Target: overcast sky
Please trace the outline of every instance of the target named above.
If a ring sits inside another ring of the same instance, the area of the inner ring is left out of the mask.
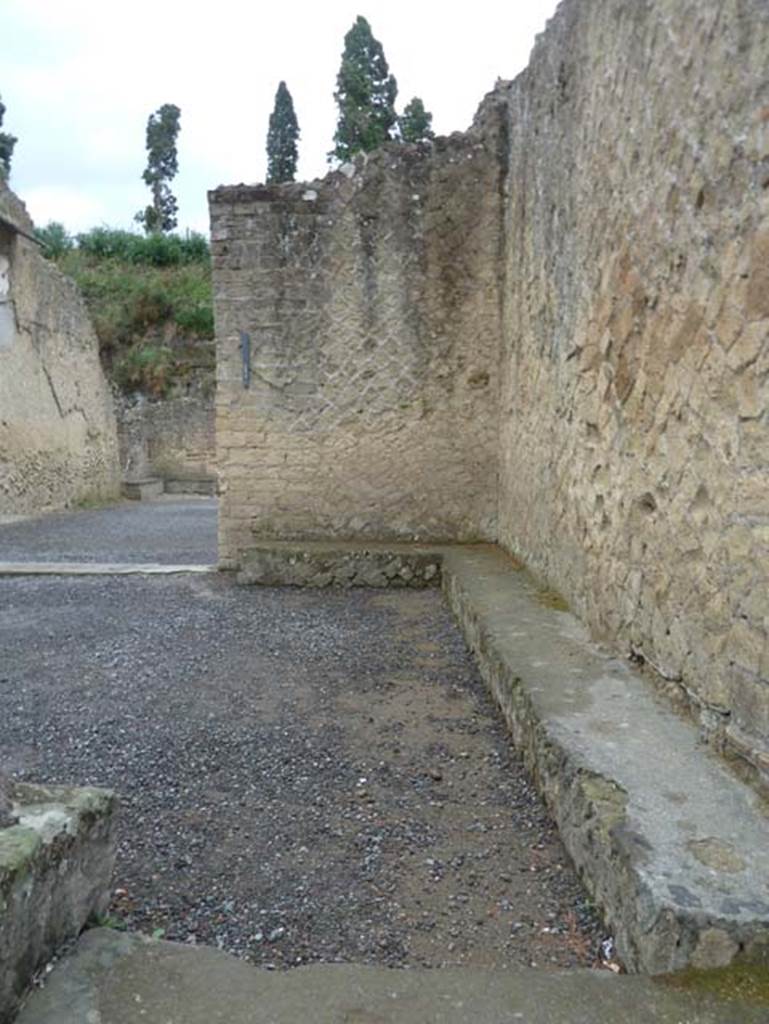
[[[10,180],[38,224],[61,220],[71,232],[102,224],[132,228],[132,215],[149,201],[141,176],[145,163],[146,117],[165,102],[182,108],[178,175],[171,187],[179,202],[179,227],[207,231],[206,190],[221,184],[264,181],[266,129],[279,79],[285,79],[294,99],[301,132],[299,178],[307,179],[324,174],[337,116],[333,96],[344,36],[359,13],[368,18],[399,84],[398,111],[416,94],[422,97],[440,135],[467,128],[481,99],[498,77],[511,78],[525,67],[534,39],[554,11],[558,0],[513,0],[436,6],[402,0],[342,0],[242,3],[226,0],[199,4],[152,0],[0,0],[0,93],[7,108],[3,128],[18,137]]]

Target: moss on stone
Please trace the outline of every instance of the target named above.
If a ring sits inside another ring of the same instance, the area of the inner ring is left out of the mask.
[[[586,775],[580,781],[580,787],[584,797],[596,808],[596,826],[606,838],[612,829],[623,821],[626,815],[627,795],[617,784],[598,775]]]
[[[0,831],[0,880],[20,874],[35,855],[42,841],[38,833],[34,829],[17,825]]]
[[[547,608],[558,611],[565,612],[570,611],[570,607],[562,595],[553,589],[547,588],[538,588],[535,594],[535,598],[538,603]]]
[[[659,982],[667,987],[698,994],[710,996],[725,1001],[738,1001],[749,1004],[769,1007],[769,966],[743,963],[738,962],[724,967],[706,970],[688,969],[658,978]]]

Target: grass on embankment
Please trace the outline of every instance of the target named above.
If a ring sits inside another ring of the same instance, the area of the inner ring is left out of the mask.
[[[84,295],[99,341],[102,360],[113,381],[125,392],[140,391],[159,398],[192,374],[214,374],[212,294],[209,245],[202,235],[175,236],[154,235],[146,237],[125,231],[97,228],[71,239],[60,225],[50,224],[36,233],[61,271],[74,279]]]

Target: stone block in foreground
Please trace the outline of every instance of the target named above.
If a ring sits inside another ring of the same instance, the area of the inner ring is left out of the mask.
[[[439,969],[398,969],[372,965],[317,963],[283,971],[268,971],[211,947],[172,943],[100,928],[89,930],[51,976],[44,988],[35,991],[19,1017],[18,1024],[261,1024],[342,1024],[598,1024],[766,1024],[769,1002],[760,978],[736,992],[705,986],[702,979],[687,979],[688,984],[676,984],[676,980],[614,975],[609,972],[582,969],[540,970],[513,966],[496,970],[468,967],[446,967]]]
[[[13,812],[19,823],[0,830],[0,1024],[11,1021],[32,978],[64,941],[78,935],[89,918],[106,910],[114,861],[113,816],[115,800],[111,792],[99,789],[13,783],[11,793]]]
[[[725,763],[700,742],[696,729],[655,696],[651,683],[592,643],[576,617],[553,608],[552,595],[542,595],[530,577],[499,549],[478,546],[447,550],[442,562],[442,585],[487,683],[503,711],[514,738],[556,820],[565,845],[615,937],[619,953],[630,971],[661,973],[688,967],[713,968],[740,960],[769,962],[769,820],[757,794],[733,775]]]

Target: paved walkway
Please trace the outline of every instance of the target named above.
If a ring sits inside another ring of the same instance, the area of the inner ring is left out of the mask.
[[[169,497],[147,502],[127,501],[101,508],[78,510],[0,524],[0,572],[17,563],[142,563],[211,565],[217,563],[217,499],[189,496]]]

